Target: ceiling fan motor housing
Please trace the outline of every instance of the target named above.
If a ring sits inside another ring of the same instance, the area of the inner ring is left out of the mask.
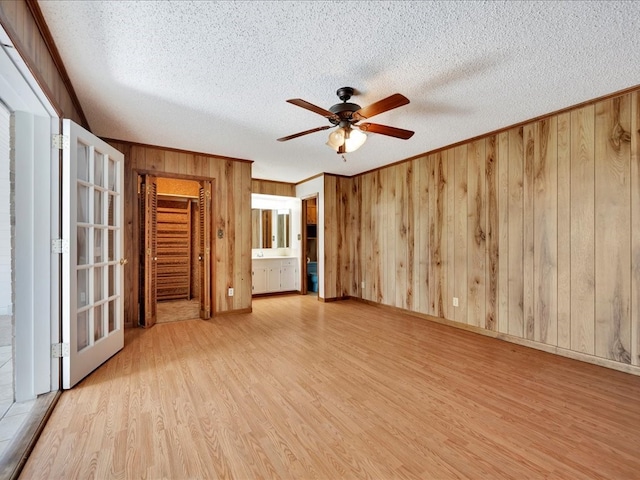
[[[362,108],[358,105],[353,103],[343,102],[345,103],[339,103],[334,105],[329,108],[329,111],[339,116],[340,117],[340,121],[329,119],[335,126],[344,121],[348,121],[350,123],[356,123],[358,120],[352,120],[352,114]]]

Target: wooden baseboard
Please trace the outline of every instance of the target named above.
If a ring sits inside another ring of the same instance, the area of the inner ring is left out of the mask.
[[[463,324],[440,317],[436,317],[429,315],[397,307],[385,305],[375,302],[357,297],[348,297],[354,300],[391,311],[400,312],[416,317],[463,330],[504,341],[535,349],[560,356],[635,375],[640,377],[640,367],[622,363],[607,359],[551,345],[544,344],[530,340],[498,332],[488,330],[472,325]]]
[[[259,298],[276,296],[289,295],[300,295],[302,291],[297,291],[293,290],[291,291],[275,292],[271,292],[254,294],[253,293],[252,298]]]
[[[211,317],[214,318],[220,316],[222,316],[240,314],[252,313],[252,308],[250,307],[248,308],[231,310],[219,312],[215,312],[215,314]]]
[[[356,297],[344,296],[343,297],[339,297],[321,298],[319,296],[319,300],[320,300],[327,303],[329,302],[342,301],[352,299],[357,299]]]

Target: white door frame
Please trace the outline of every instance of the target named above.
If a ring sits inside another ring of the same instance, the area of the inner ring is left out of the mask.
[[[60,256],[51,254],[51,240],[59,237],[59,181],[59,152],[52,148],[51,135],[60,132],[60,121],[56,112],[4,30],[0,26],[0,89],[2,100],[14,114],[15,130],[15,212],[16,218],[15,241],[15,294],[14,313],[15,317],[14,364],[15,400],[20,401],[32,399],[39,394],[60,389],[60,362],[51,360],[51,344],[59,342],[60,328]]]

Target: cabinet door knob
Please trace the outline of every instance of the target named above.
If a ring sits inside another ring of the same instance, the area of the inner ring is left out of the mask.
[[[124,258],[121,258],[119,263],[121,264],[119,265],[126,265],[128,263],[128,259]]]

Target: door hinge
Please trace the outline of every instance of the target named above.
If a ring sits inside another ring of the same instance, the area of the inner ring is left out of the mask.
[[[56,134],[52,134],[52,148],[60,150],[70,150],[70,140],[68,135]]]
[[[55,343],[51,345],[51,354],[52,358],[61,358],[70,356],[70,348],[68,343]]]
[[[68,240],[64,239],[55,239],[53,240],[52,241],[52,253],[57,254],[63,254],[69,253],[69,244]]]

